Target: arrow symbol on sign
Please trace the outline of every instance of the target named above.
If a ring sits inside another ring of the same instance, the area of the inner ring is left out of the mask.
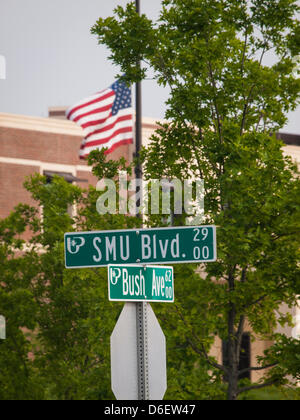
[[[111,268],[111,283],[112,285],[116,285],[117,284],[119,279],[121,276],[121,269],[117,268]],[[118,276],[116,273],[118,270]]]

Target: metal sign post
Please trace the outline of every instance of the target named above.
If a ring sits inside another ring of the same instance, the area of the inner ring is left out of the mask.
[[[137,371],[138,375],[138,400],[149,400],[150,391],[149,388],[149,373],[148,350],[148,331],[147,302],[141,302],[136,304],[136,315],[137,337],[137,361],[138,367]]]
[[[194,263],[215,261],[217,257],[216,236],[216,226],[203,226],[121,230],[90,232],[74,232],[65,234],[65,262],[67,269],[108,266],[109,300],[126,301],[125,305],[113,332],[111,336],[111,371],[112,389],[117,399],[134,400],[158,400],[163,398],[166,390],[166,349],[165,338],[155,315],[148,301],[169,302],[174,302],[174,285],[173,268],[166,266],[153,266],[148,264],[158,263]]]
[[[127,301],[114,330],[111,337],[111,367],[112,389],[117,399],[150,400],[163,398],[167,386],[166,373],[166,347],[164,334],[150,305],[146,300],[163,302],[174,301],[173,276],[173,267],[159,267],[135,265],[131,266],[122,266],[108,265],[109,300]],[[160,285],[160,290],[164,296],[160,296],[157,301],[157,294],[158,290],[156,280]],[[131,289],[131,296],[129,296],[128,290]],[[168,296],[166,296],[165,290],[168,290]],[[133,292],[136,285],[136,294]]]

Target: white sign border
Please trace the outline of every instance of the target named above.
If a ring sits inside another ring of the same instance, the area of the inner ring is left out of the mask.
[[[108,271],[107,275],[108,279],[108,293],[109,301],[116,302],[133,302],[137,303],[141,302],[156,303],[174,303],[175,299],[175,290],[174,271],[174,267],[172,266],[150,265],[152,264],[143,265],[145,264],[109,264],[107,267]],[[158,268],[171,269],[172,271],[172,280],[173,296],[172,300],[164,300],[142,299],[114,299],[110,297],[110,278],[109,273],[110,267],[128,267],[147,268]]]
[[[64,234],[64,243],[65,245],[67,235],[73,235],[77,234],[79,236],[83,235],[87,235],[101,233],[111,233],[115,232],[118,233],[123,232],[125,233],[129,231],[132,232],[142,232],[154,230],[162,230],[183,229],[190,228],[188,229],[205,228],[209,227],[213,229],[213,240],[214,258],[205,260],[195,260],[173,261],[163,261],[161,264],[185,264],[187,263],[196,264],[213,262],[217,262],[217,250],[216,225],[203,225],[199,226],[191,226],[169,227],[158,228],[134,229],[108,230],[83,232],[69,232]],[[67,259],[66,250],[64,250],[65,264],[65,269],[73,269],[96,268],[100,268],[107,267],[109,264],[96,265],[74,266],[67,266]],[[142,262],[141,265],[151,265],[151,262],[143,264]],[[153,264],[158,265],[161,263],[158,262],[153,262]],[[132,264],[126,264],[129,265],[133,265],[138,263],[134,263]]]

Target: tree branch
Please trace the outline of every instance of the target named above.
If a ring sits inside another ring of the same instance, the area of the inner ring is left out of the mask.
[[[222,132],[221,127],[222,127],[218,104],[217,105],[216,85],[213,73],[212,68],[210,61],[209,60],[208,65],[209,72],[208,72],[211,83],[213,88],[214,94],[214,96],[213,101],[217,119],[217,126],[219,138],[220,143],[222,143]]]
[[[243,314],[242,316],[241,314],[239,324],[236,334],[237,343],[236,346],[237,347],[236,352],[237,355],[240,355],[241,346],[243,333],[244,331],[244,327],[246,318]]]
[[[261,296],[257,299],[256,300],[251,302],[247,304],[242,306],[241,309],[242,310],[243,310],[258,303],[263,300],[270,295],[266,293],[267,294],[265,294]]]
[[[249,94],[245,102],[243,112],[241,126],[240,131],[240,135],[242,135],[244,131],[246,119],[248,112],[249,107],[252,101],[252,96],[254,89],[256,86],[256,84],[253,84],[251,87]],[[262,64],[263,58],[266,52],[266,43],[265,43],[259,62],[260,67]]]
[[[206,351],[204,346],[201,342],[199,338],[191,327],[192,326],[188,325],[184,317],[180,311],[177,305],[175,303],[175,307],[178,314],[180,318],[186,327],[191,331],[193,336],[195,340],[199,342],[200,344],[201,350],[191,339],[187,339],[187,340],[189,344],[196,353],[205,358],[208,363],[212,366],[220,370],[226,374],[227,373],[227,369],[226,367],[215,362],[209,358],[209,356]]]
[[[267,382],[263,384],[254,385],[250,386],[248,386],[238,389],[237,394],[238,395],[244,392],[256,389],[260,389],[265,387],[273,385],[279,381],[277,380],[274,380]]]
[[[273,367],[278,365],[278,363],[276,362],[271,364],[259,367],[251,367],[240,370],[239,371],[239,375],[241,375],[250,371],[259,371]]]
[[[226,374],[227,373],[227,369],[224,366],[217,363],[211,360],[208,355],[202,343],[201,345],[201,349],[199,349],[189,338],[188,341],[189,344],[196,353],[205,358],[209,365],[210,365],[220,370]]]
[[[244,69],[245,61],[247,45],[248,37],[247,29],[249,28],[246,27],[245,31],[244,44],[242,57],[241,68],[241,74],[243,77]]]

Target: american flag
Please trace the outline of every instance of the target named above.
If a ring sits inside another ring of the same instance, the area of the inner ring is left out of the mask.
[[[91,151],[104,148],[108,149],[105,154],[111,153],[118,147],[125,144],[133,144],[133,112],[131,94],[131,90],[125,83],[118,80],[107,89],[102,91],[79,102],[66,111],[66,115],[68,119],[75,122],[83,128],[85,136],[81,145],[80,154],[80,158],[85,159]]]

